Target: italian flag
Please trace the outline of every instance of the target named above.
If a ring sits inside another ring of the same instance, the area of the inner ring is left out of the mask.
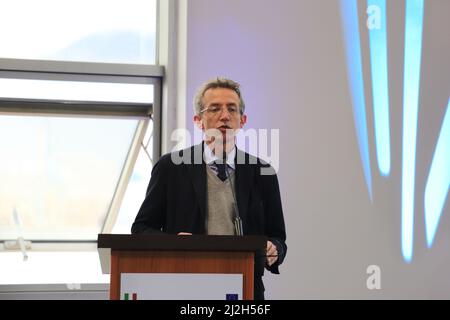
[[[125,293],[124,296],[124,300],[130,300],[130,293]],[[133,293],[131,294],[132,296],[132,300],[137,300],[137,293]]]

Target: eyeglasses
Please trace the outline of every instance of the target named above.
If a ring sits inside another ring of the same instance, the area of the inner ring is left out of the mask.
[[[212,105],[214,106],[207,107],[201,110],[200,113],[208,112],[209,114],[214,115],[218,115],[222,113],[224,109],[224,108],[221,107],[216,105]],[[230,106],[226,106],[226,108],[228,112],[231,116],[237,116],[239,112],[239,107],[234,105],[228,105]]]

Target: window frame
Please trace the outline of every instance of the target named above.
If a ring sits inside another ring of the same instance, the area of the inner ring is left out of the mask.
[[[118,216],[119,210],[148,126],[149,121],[153,121],[153,141],[152,159],[158,159],[161,153],[161,118],[162,88],[165,70],[163,66],[153,65],[60,61],[32,60],[0,58],[0,78],[44,80],[95,82],[134,84],[153,84],[153,103],[136,103],[51,100],[25,99],[0,99],[0,114],[39,115],[122,118],[131,118],[139,120],[138,126],[131,144],[117,184],[102,228],[101,233],[110,233]],[[46,240],[32,241],[33,251],[47,251],[96,250],[96,241],[86,240],[55,240],[54,241]],[[18,251],[4,248],[3,242],[0,247],[0,251]]]

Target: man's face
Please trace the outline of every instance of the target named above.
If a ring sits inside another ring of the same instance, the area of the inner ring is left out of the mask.
[[[206,132],[206,140],[209,141],[208,136],[217,136],[218,131],[222,134],[222,138],[228,142],[234,143],[234,137],[238,129],[242,128],[246,122],[246,115],[241,115],[239,110],[239,98],[236,92],[233,90],[225,88],[211,88],[205,92],[202,100],[203,104],[203,112],[199,115],[194,115],[194,120],[200,129]]]

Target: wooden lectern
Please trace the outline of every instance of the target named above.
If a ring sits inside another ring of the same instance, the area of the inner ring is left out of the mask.
[[[263,236],[230,236],[202,235],[182,236],[162,234],[136,234],[130,235],[108,234],[98,234],[98,250],[103,274],[111,273],[110,299],[120,299],[120,285],[121,273],[206,273],[243,274],[243,300],[253,300],[254,270],[254,255],[264,255],[267,237]]]

